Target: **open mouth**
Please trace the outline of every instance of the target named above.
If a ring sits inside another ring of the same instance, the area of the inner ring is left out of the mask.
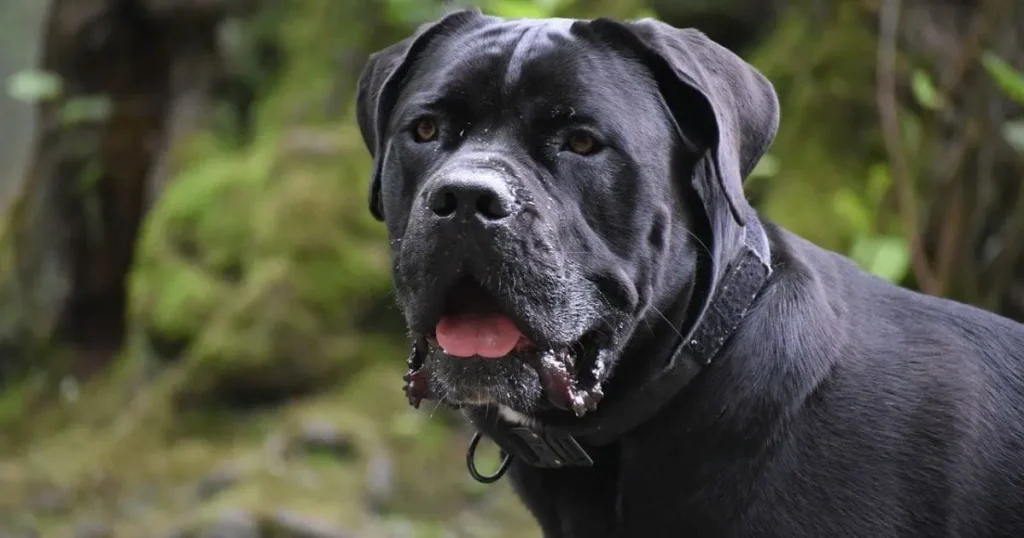
[[[436,325],[433,333],[416,337],[408,364],[410,371],[406,375],[406,391],[411,403],[416,407],[421,399],[431,399],[424,364],[426,356],[440,353],[453,360],[522,360],[536,372],[547,401],[556,408],[571,411],[579,417],[595,409],[603,395],[600,385],[602,367],[596,357],[602,340],[599,331],[591,331],[571,344],[539,344],[528,338],[512,318],[504,312],[498,302],[488,290],[471,278],[465,278],[456,284],[449,293],[443,315]]]
[[[457,358],[474,358],[497,359],[505,357],[515,351],[522,351],[532,348],[533,344],[522,332],[511,318],[502,312],[497,300],[482,286],[471,278],[464,278],[454,286],[449,293],[444,314],[436,325],[432,340],[444,353]]]

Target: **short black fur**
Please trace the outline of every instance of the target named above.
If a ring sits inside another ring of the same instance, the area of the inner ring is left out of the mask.
[[[363,137],[375,159],[370,208],[388,226],[397,296],[413,338],[430,337],[453,287],[468,277],[483,286],[530,340],[543,346],[571,346],[592,334],[606,396],[595,412],[598,418],[661,373],[681,338],[701,322],[723,271],[734,257],[744,223],[757,219],[767,231],[773,276],[730,339],[702,374],[655,413],[604,447],[591,447],[592,468],[545,470],[514,463],[509,476],[547,537],[838,537],[1024,536],[1024,325],[972,307],[907,291],[871,276],[843,257],[816,246],[760,218],[742,196],[742,182],[771,142],[778,124],[778,104],[770,84],[751,67],[698,33],[650,21],[505,20],[466,10],[448,16],[372,57],[360,82],[358,110]],[[576,420],[547,404],[533,368],[516,359],[456,359],[438,351],[427,359],[431,385],[447,403],[469,405],[526,424]],[[501,220],[440,218],[426,202],[432,192],[455,185],[498,198],[510,214]],[[604,148],[586,157],[565,149],[566,134],[579,130],[592,133]],[[409,135],[417,119],[432,118],[440,128],[438,141],[418,143]]]

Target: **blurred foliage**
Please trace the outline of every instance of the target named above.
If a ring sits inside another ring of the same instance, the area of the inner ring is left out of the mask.
[[[1019,104],[1024,105],[1024,73],[1016,70],[1006,61],[991,51],[986,51],[982,57],[982,61],[984,66],[993,79],[1005,94]],[[1024,154],[1024,118],[1013,121],[1008,121],[1003,125],[1002,132],[1004,137],[1009,144],[1020,153]]]
[[[142,226],[129,279],[129,340],[115,364],[89,379],[37,370],[0,393],[0,533],[31,527],[44,536],[68,536],[97,521],[117,536],[204,536],[198,529],[244,523],[259,529],[259,536],[315,536],[295,531],[295,518],[351,530],[359,536],[514,537],[540,534],[505,482],[486,487],[473,483],[462,468],[467,432],[443,409],[420,414],[407,408],[398,388],[406,351],[402,323],[391,301],[386,233],[365,208],[370,162],[354,121],[354,85],[366,55],[401,38],[442,11],[441,3],[421,0],[264,1],[252,16],[227,18],[218,32],[225,72],[251,94],[251,104],[216,98],[202,130],[174,143],[167,154],[172,176]],[[779,93],[783,120],[775,143],[748,180],[748,192],[767,217],[822,246],[846,254],[882,278],[902,284],[910,279],[910,248],[893,197],[893,175],[879,128],[875,90],[877,38],[860,2],[838,2],[826,16],[815,15],[810,2],[793,2],[781,11],[773,31],[747,57],[771,79]],[[644,0],[486,0],[476,3],[490,13],[515,17],[586,16],[639,17],[653,14]],[[903,62],[916,108],[901,111],[900,134],[916,166],[932,157],[924,149],[924,118],[949,106],[948,99],[924,66]],[[9,95],[27,104],[58,100],[63,91],[60,78],[29,65],[6,82]],[[61,101],[61,122],[102,121],[111,108],[105,96],[89,95]],[[1024,102],[1024,77],[998,55],[985,54],[983,67],[1007,94]],[[1024,122],[1005,124],[1006,140],[1024,153]],[[0,275],[10,260],[0,250]]]
[[[63,83],[59,75],[44,70],[26,69],[13,74],[8,81],[7,88],[8,95],[14,99],[29,104],[35,104],[59,101],[64,92]],[[71,125],[84,122],[99,122],[109,117],[112,105],[108,97],[101,95],[87,95],[85,96],[73,96],[63,100],[60,104],[59,118],[64,125]]]
[[[874,98],[874,59],[876,40],[870,29],[861,23],[861,6],[851,2],[838,5],[836,15],[823,21],[811,18],[800,5],[789,8],[783,15],[771,39],[747,58],[771,80],[780,96],[782,119],[779,133],[769,153],[770,169],[749,178],[747,188],[761,193],[759,207],[769,218],[820,245],[847,254],[866,269],[890,281],[901,282],[909,270],[909,250],[894,214],[882,210],[893,185],[878,129]]]
[[[1018,103],[1024,104],[1024,74],[1014,69],[1010,64],[993,52],[987,51],[982,57],[983,65],[1002,90],[1010,97]]]
[[[62,81],[58,75],[47,71],[35,69],[26,69],[16,73],[9,78],[7,85],[7,92],[14,99],[27,103],[33,103],[55,99],[59,96],[62,90]]]

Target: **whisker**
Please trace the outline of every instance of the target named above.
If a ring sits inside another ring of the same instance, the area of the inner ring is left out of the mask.
[[[694,233],[688,229],[683,230],[690,236],[702,247],[704,251],[710,259],[713,256],[710,250],[704,242]]]
[[[435,400],[433,407],[428,415],[428,418],[433,419],[437,411],[441,405],[441,401],[440,400],[436,401]]]
[[[680,338],[684,338],[684,336],[675,326],[657,307],[652,304],[650,307],[656,314],[663,319],[672,330]]]

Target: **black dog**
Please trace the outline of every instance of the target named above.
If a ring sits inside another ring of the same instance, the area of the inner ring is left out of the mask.
[[[415,343],[408,389],[414,403],[424,397],[463,407],[475,425],[512,455],[510,478],[548,537],[1024,537],[1024,326],[975,308],[902,290],[863,272],[853,263],[761,220],[743,196],[742,181],[769,146],[778,126],[779,106],[771,83],[742,60],[694,30],[679,30],[655,21],[504,20],[464,10],[420,29],[415,35],[372,56],[359,85],[359,126],[376,161],[369,206],[390,232],[396,293]]]

